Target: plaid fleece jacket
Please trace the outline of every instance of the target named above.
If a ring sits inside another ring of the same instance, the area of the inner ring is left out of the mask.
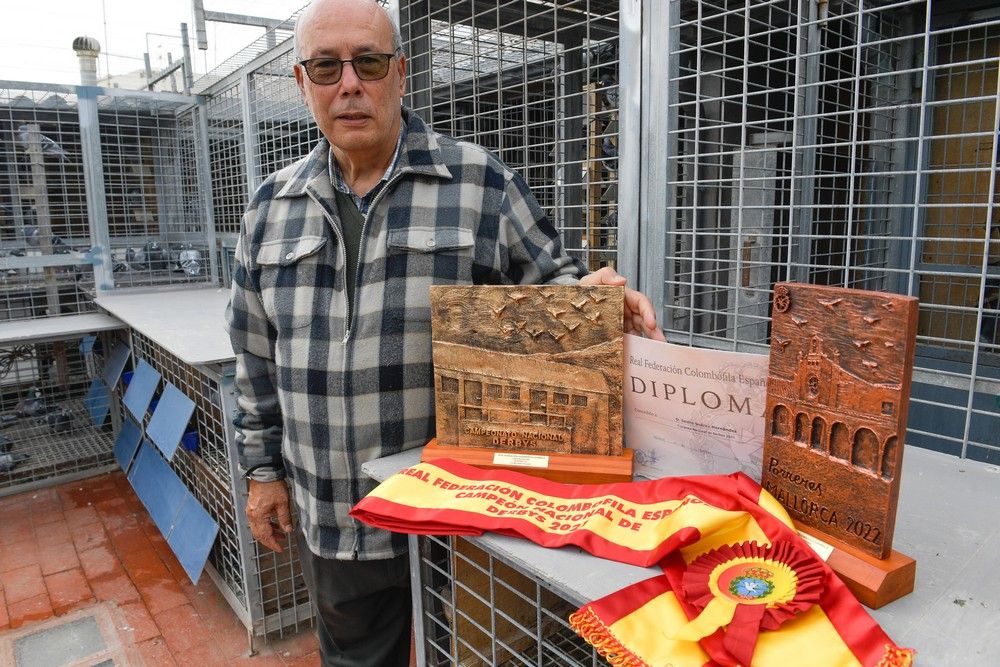
[[[481,147],[439,135],[404,108],[407,133],[397,167],[365,217],[357,276],[346,276],[341,227],[328,165],[329,144],[324,140],[307,157],[269,177],[256,192],[243,219],[227,321],[236,357],[237,414],[234,419],[241,467],[263,482],[288,477],[308,546],[322,558],[381,559],[405,552],[405,537],[369,527],[349,518],[347,511],[375,486],[360,468],[367,461],[424,445],[435,433],[429,290],[431,284],[495,284],[574,283],[586,270],[564,251],[557,231],[544,214],[521,177]],[[348,303],[345,280],[356,280],[355,307]]]

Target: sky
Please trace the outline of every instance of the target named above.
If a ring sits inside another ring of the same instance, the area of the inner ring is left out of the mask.
[[[98,60],[98,77],[135,71],[144,68],[143,55],[148,50],[154,72],[167,66],[169,51],[175,61],[183,55],[180,34],[180,23],[187,22],[196,76],[210,70],[263,34],[262,28],[216,23],[207,23],[208,51],[201,51],[196,48],[192,0],[4,0],[0,23],[0,80],[79,84],[79,63],[71,44],[74,38],[84,35],[96,38],[103,48]],[[308,0],[202,0],[205,10],[263,17],[284,20],[305,4]]]

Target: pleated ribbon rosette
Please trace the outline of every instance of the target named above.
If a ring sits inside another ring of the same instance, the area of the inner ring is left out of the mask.
[[[701,667],[706,665],[780,667],[798,664],[872,667],[911,666],[914,651],[897,647],[820,558],[799,538],[781,505],[745,474],[679,477],[640,482],[597,485],[562,484],[509,471],[483,470],[445,459],[413,466],[387,479],[351,510],[352,516],[371,525],[402,533],[475,536],[488,531],[528,539],[544,547],[575,545],[596,556],[645,567],[658,566],[663,572],[584,606],[570,617],[570,625],[613,665],[628,667]]]

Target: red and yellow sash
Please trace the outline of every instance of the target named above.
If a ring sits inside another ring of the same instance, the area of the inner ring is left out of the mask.
[[[487,531],[526,538],[544,547],[577,546],[597,556],[640,566],[660,565],[663,573],[588,604],[570,617],[572,627],[614,665],[645,667],[723,665],[785,666],[802,663],[804,656],[816,656],[809,662],[826,665],[903,666],[912,664],[913,651],[897,648],[823,561],[800,540],[782,506],[746,475],[679,477],[642,482],[599,485],[560,484],[514,472],[476,469],[447,459],[410,467],[386,480],[350,511],[352,516],[371,525],[409,534],[479,535]]]

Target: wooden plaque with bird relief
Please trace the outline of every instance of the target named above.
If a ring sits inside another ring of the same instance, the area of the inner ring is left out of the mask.
[[[589,483],[631,480],[632,454],[622,446],[623,322],[624,288],[611,286],[557,285],[523,286],[431,286],[431,312],[436,412],[436,439],[425,448],[424,461],[441,456],[484,467],[509,468],[559,481]]]
[[[761,483],[782,504],[801,529],[831,543],[857,560],[884,569],[895,557],[908,558],[892,551],[919,304],[916,298],[864,290],[780,282],[774,288],[769,376],[767,389],[765,442]],[[873,607],[885,602],[887,593],[861,601]],[[912,570],[902,585],[912,591]],[[831,567],[843,574],[831,559]]]

